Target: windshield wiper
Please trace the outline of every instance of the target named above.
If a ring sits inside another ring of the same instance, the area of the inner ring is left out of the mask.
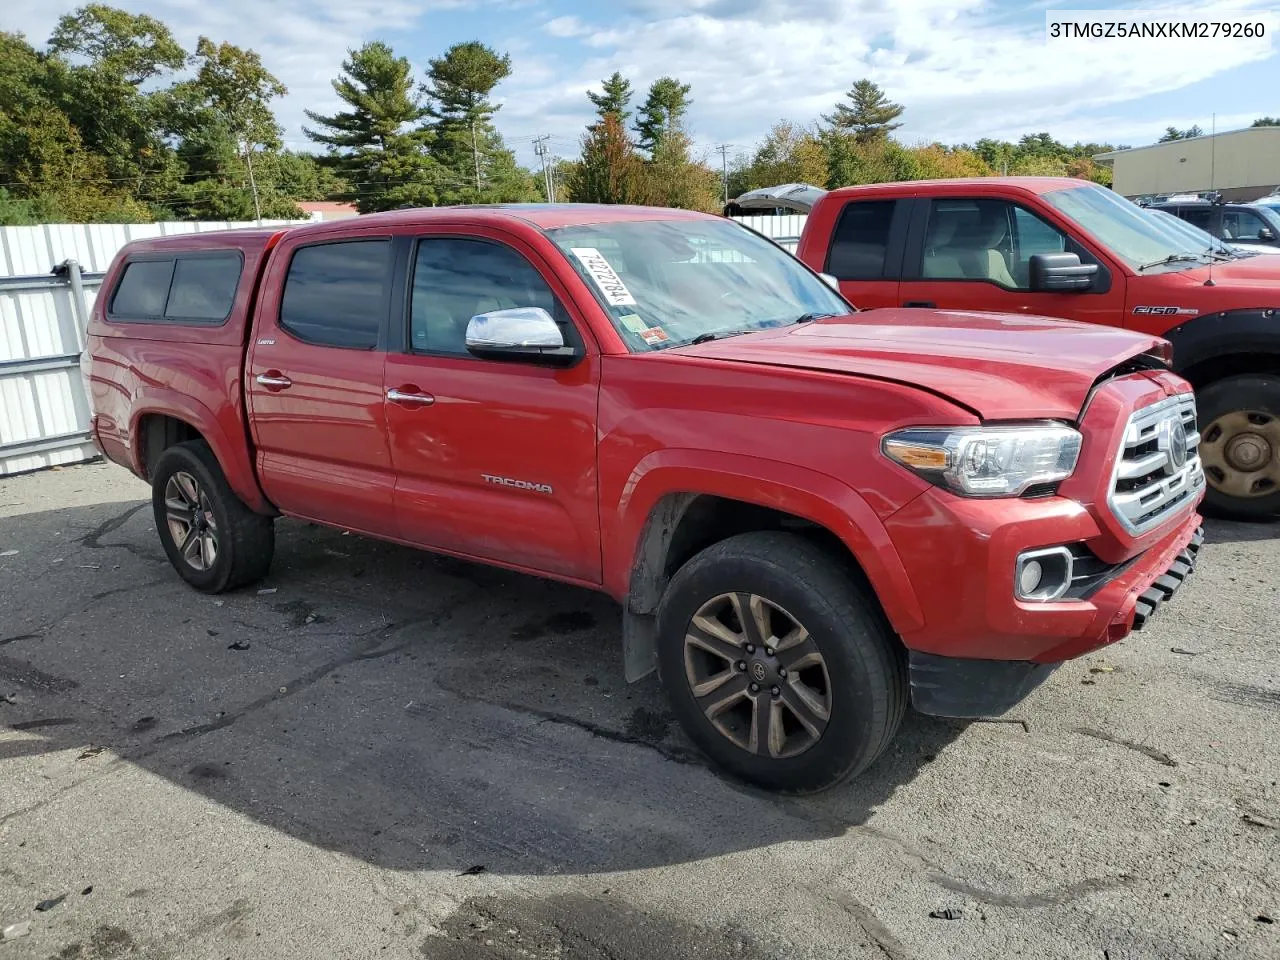
[[[1200,262],[1206,254],[1175,253],[1156,261],[1151,262],[1138,267],[1138,273],[1157,266],[1181,262]]]
[[[811,322],[817,320],[837,316],[838,314],[827,312],[811,312],[800,315],[791,322],[797,324]]]

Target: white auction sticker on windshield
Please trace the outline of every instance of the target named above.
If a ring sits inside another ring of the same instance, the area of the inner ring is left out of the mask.
[[[629,306],[636,305],[636,301],[607,259],[595,248],[576,248],[569,248],[586,270],[594,282],[604,295],[608,304],[612,306]]]

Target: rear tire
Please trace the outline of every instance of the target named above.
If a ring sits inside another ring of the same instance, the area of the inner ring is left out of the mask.
[[[904,654],[876,603],[837,556],[798,536],[779,532],[755,532],[732,537],[703,550],[675,573],[658,609],[658,668],[673,710],[694,743],[730,774],[767,789],[806,794],[825,789],[865,770],[883,752],[901,724],[908,697]]]
[[[1280,377],[1266,374],[1250,374],[1229,377],[1213,382],[1197,393],[1198,418],[1201,435],[1200,453],[1206,477],[1205,513],[1222,518],[1250,521],[1274,520],[1280,512]]]
[[[254,513],[233,493],[211,449],[202,439],[171,446],[162,452],[152,476],[153,511],[158,532],[168,558],[181,577],[198,590],[216,594],[250,584],[262,579],[269,571],[274,551],[273,519]]]

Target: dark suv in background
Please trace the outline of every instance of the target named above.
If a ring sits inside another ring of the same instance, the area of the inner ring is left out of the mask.
[[[1177,201],[1153,205],[1149,208],[1171,213],[1231,245],[1245,249],[1263,249],[1280,251],[1280,211],[1269,207],[1251,204],[1215,203],[1204,201]]]

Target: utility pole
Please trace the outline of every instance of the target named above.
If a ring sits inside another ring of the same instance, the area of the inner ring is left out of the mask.
[[[548,148],[545,142],[550,140],[550,135],[542,135],[533,138],[535,154],[541,159],[545,197],[549,203],[554,202],[554,190],[548,165]]]
[[[480,191],[480,171],[477,132],[476,124],[473,120],[471,125],[471,129],[473,137],[473,153],[475,169],[475,181],[477,193]]]
[[[252,144],[246,141],[245,146],[245,156],[255,211],[255,220],[262,221],[261,212],[258,192],[252,166],[251,154],[252,148]]]
[[[724,205],[727,206],[729,202],[729,197],[727,173],[727,153],[732,145],[726,144],[720,144],[716,148],[722,157],[722,178],[724,201]]]

